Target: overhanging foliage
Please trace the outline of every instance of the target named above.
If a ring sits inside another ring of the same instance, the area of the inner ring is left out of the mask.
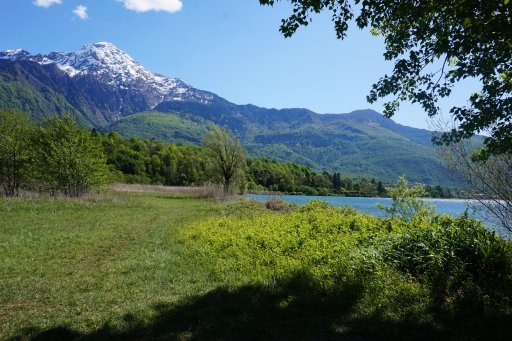
[[[492,134],[485,140],[486,154],[512,153],[512,147],[512,5],[511,0],[465,0],[456,2],[439,0],[426,1],[404,0],[289,0],[293,7],[293,12],[287,19],[283,19],[280,30],[285,37],[290,37],[302,26],[307,26],[311,21],[311,14],[325,12],[331,13],[336,36],[341,39],[346,37],[349,24],[354,19],[359,28],[371,28],[372,33],[385,37],[385,59],[395,61],[392,75],[385,75],[374,84],[367,98],[370,103],[389,96],[394,98],[385,104],[384,114],[390,118],[398,109],[401,102],[408,101],[420,104],[431,118],[439,113],[438,100],[450,95],[455,84],[463,79],[474,78],[479,80],[482,86],[479,92],[473,94],[468,98],[469,105],[454,106],[450,111],[458,124],[458,128],[446,133],[433,141],[439,144],[449,144],[487,130]],[[272,5],[280,0],[259,0],[262,5]]]

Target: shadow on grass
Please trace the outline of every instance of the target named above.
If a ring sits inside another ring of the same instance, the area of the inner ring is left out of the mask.
[[[409,316],[406,321],[394,322],[387,320],[378,312],[362,318],[355,314],[355,307],[364,294],[364,288],[360,283],[348,284],[336,292],[320,290],[312,283],[307,275],[297,274],[288,280],[278,283],[271,288],[257,285],[250,285],[231,290],[224,288],[218,288],[204,295],[190,298],[176,305],[162,305],[154,307],[156,314],[151,321],[142,321],[137,316],[127,315],[123,317],[125,326],[121,329],[107,324],[92,333],[84,334],[62,327],[46,330],[28,330],[14,339],[49,340],[240,340],[380,340],[485,339],[486,331],[500,325],[503,330],[496,330],[499,339],[506,339],[506,335],[510,335],[511,328],[505,321],[495,320],[490,325],[483,321],[475,327],[472,319],[459,321],[451,325],[441,327],[419,322],[415,316]],[[479,333],[473,333],[475,328],[480,329]]]

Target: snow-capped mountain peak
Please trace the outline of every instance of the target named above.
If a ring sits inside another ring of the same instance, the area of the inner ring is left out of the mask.
[[[39,59],[41,63],[53,62],[60,68],[68,73],[71,77],[88,74],[100,77],[109,84],[123,88],[132,88],[137,82],[150,83],[161,93],[164,94],[171,90],[172,84],[171,79],[157,75],[143,67],[138,63],[129,55],[111,43],[105,42],[100,42],[95,44],[88,44],[76,51],[70,53],[54,52]]]
[[[205,104],[212,99],[211,94],[193,88],[188,84],[177,78],[169,78],[150,71],[142,66],[127,53],[120,49],[110,42],[99,42],[94,44],[87,44],[74,52],[52,52],[46,55],[32,55],[23,49],[9,50],[0,53],[0,59],[8,59],[12,61],[29,60],[43,65],[54,64],[73,78],[81,76],[91,76],[103,83],[122,91],[131,91],[142,94],[146,97],[152,108],[165,100],[184,101],[199,101]]]
[[[109,72],[116,75],[132,75],[132,78],[137,76],[138,71],[145,71],[145,69],[126,53],[109,43],[98,43],[96,44],[88,44],[76,51],[71,53],[53,53],[49,55],[50,59],[55,61],[60,66],[66,66],[71,67],[79,73],[88,74],[86,73],[99,74]]]
[[[22,49],[14,49],[12,50],[0,51],[0,59],[8,59],[14,61],[24,59],[31,55],[30,54],[30,53]]]

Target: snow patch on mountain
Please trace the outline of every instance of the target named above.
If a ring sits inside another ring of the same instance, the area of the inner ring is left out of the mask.
[[[196,100],[202,103],[207,103],[212,100],[212,96],[194,88],[180,79],[166,77],[152,72],[143,67],[128,54],[109,42],[101,42],[93,44],[88,44],[74,52],[52,52],[46,55],[32,55],[23,49],[9,50],[0,53],[0,59],[8,59],[13,61],[28,60],[44,65],[53,63],[71,77],[90,75],[111,86],[124,90],[136,91],[147,94],[153,107],[157,105],[164,100]]]
[[[30,55],[31,57],[30,53],[22,49],[16,49],[12,50],[0,51],[0,59],[7,59],[13,61],[22,60],[28,58]]]

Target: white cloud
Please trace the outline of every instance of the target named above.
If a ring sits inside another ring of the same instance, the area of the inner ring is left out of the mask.
[[[57,4],[61,4],[62,2],[62,0],[35,0],[34,3],[37,6],[44,7],[46,8],[52,5]]]
[[[81,19],[84,20],[89,18],[87,12],[87,7],[82,5],[78,5],[73,11],[73,13]]]
[[[181,10],[183,5],[181,0],[118,0],[123,2],[125,7],[130,10],[138,12],[157,11],[165,11],[171,13],[177,12],[177,11]]]

